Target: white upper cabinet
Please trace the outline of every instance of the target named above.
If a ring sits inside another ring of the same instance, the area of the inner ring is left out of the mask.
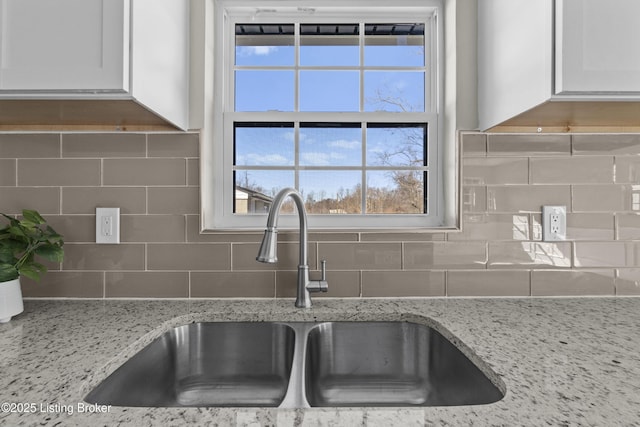
[[[635,92],[640,93],[640,1],[634,0],[558,0],[556,4],[556,45],[555,94],[565,94],[589,92],[598,93]]]
[[[188,127],[189,0],[0,0],[0,114],[0,124],[12,124],[1,121],[13,120],[26,123],[38,123],[38,117],[22,117],[28,114],[45,111],[42,115],[45,126],[50,117],[64,117],[64,122],[50,124],[75,123],[71,111],[83,111],[78,123],[101,123],[101,117],[113,117],[115,124],[137,125],[156,122],[148,116],[158,117],[165,123],[183,129]],[[91,103],[91,109],[96,111],[94,118],[83,106],[87,101],[109,101],[102,104]],[[137,111],[133,115],[126,111]],[[109,115],[104,114],[108,107]]]
[[[544,131],[552,127],[557,131],[573,129],[579,126],[591,126],[640,127],[640,0],[478,0],[478,98],[479,126],[483,131],[498,125],[511,128],[538,127]]]
[[[128,44],[129,3],[124,0],[59,0],[53,1],[31,0],[0,0],[0,89],[16,91],[42,90],[47,91],[98,91],[102,90],[125,91],[128,87]]]

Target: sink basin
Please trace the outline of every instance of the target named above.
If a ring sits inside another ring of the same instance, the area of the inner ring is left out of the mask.
[[[306,356],[306,396],[310,406],[441,406],[486,404],[500,400],[504,395],[464,354],[437,331],[425,325],[403,322],[328,322],[319,325],[309,332]]]
[[[195,323],[175,328],[165,333],[124,363],[85,397],[86,402],[116,406],[175,407],[201,406],[206,407],[241,406],[294,408],[340,406],[432,406],[485,404],[500,400],[504,395],[477,366],[435,329],[417,323],[397,322],[221,322],[217,323]]]
[[[274,323],[243,322],[235,323],[220,322],[216,323],[195,323],[175,328],[158,338],[126,362],[89,394],[85,398],[86,402],[117,406],[171,407],[177,406],[278,406],[286,394],[293,358],[294,331],[286,325]]]

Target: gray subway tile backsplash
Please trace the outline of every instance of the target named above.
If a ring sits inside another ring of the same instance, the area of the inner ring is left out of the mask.
[[[153,270],[176,271],[196,271],[219,270],[227,271],[231,269],[231,254],[230,245],[225,243],[205,244],[169,243],[147,244],[147,270]]]
[[[640,295],[640,268],[621,268],[616,270],[615,285],[616,291],[616,295],[626,295],[635,296]]]
[[[101,163],[100,159],[18,159],[18,186],[63,187],[79,186],[88,187],[96,187],[101,185]]]
[[[0,186],[16,186],[16,169],[17,159],[0,159]]]
[[[640,213],[622,213],[616,215],[616,236],[618,240],[640,240]],[[605,240],[604,238],[599,240]]]
[[[472,242],[450,241],[448,242],[427,242],[423,243],[413,242],[408,242],[404,244],[404,269],[410,270],[415,269],[472,269],[476,268],[481,269],[486,268],[487,262],[487,246],[486,242]]]
[[[183,186],[187,184],[187,164],[185,159],[173,158],[137,159],[134,158],[130,159],[107,159],[103,160],[103,184],[108,186],[111,185],[131,185],[154,186]]]
[[[147,187],[148,214],[199,214],[199,187],[185,187],[175,186],[173,187]]]
[[[611,296],[615,295],[615,289],[614,274],[613,270],[601,269],[603,270],[583,270],[553,271],[537,270],[532,272],[531,287],[532,296],[577,296],[582,295],[605,296]]]
[[[310,232],[309,258],[312,278],[318,275],[319,260],[327,259],[330,291],[322,296],[345,298],[379,297],[640,295],[640,134],[491,134],[469,132],[461,134],[461,230],[449,232]],[[0,133],[0,212],[18,215],[23,208],[38,209],[67,240],[65,263],[48,265],[52,270],[38,285],[25,278],[22,293],[33,297],[134,298],[293,298],[295,291],[298,233],[281,233],[278,265],[257,264],[255,258],[262,232],[200,234],[199,133],[118,132],[96,133],[69,132]],[[95,207],[121,207],[121,245],[95,245]],[[551,204],[567,206],[567,242],[541,242],[541,206]]]
[[[45,134],[47,133],[0,133],[0,158],[22,159],[31,158],[61,158],[61,135],[57,133]]]
[[[621,134],[601,134],[575,134],[571,136],[572,140],[572,151],[574,155],[602,155],[606,154],[611,155],[617,154],[636,155],[640,154],[640,134],[633,134],[629,133]]]
[[[535,135],[523,134],[519,135],[509,134],[489,134],[487,137],[487,155],[491,157],[496,156],[526,156],[530,157],[541,156],[569,156],[571,153],[571,136],[566,134],[547,134]]]
[[[547,269],[566,269],[572,267],[572,246],[571,242],[532,242],[528,241],[508,242],[495,241],[488,244],[488,251],[489,255],[488,268],[493,269],[518,269],[527,268],[536,269],[540,268]]]
[[[148,135],[148,157],[156,158],[199,158],[199,135],[196,133],[175,133],[159,134],[155,133]]]
[[[186,219],[184,215],[121,215],[120,223],[121,225],[121,241],[126,242],[150,243],[171,242],[186,242]],[[95,234],[95,222],[91,227]]]
[[[362,291],[363,297],[438,297],[445,296],[445,271],[430,270],[428,271],[364,271],[362,274]]]
[[[327,261],[327,268],[341,270],[401,270],[402,264],[402,244],[395,242],[367,242],[345,243],[327,243],[323,242],[318,244],[318,257]]]
[[[8,187],[0,187],[0,212],[7,214],[20,214],[23,209],[34,209],[45,215],[49,214],[54,215],[60,214],[60,188],[56,187],[21,187],[12,186]]]
[[[62,264],[64,270],[110,271],[133,271],[145,269],[145,244],[128,244],[110,245],[90,243],[72,243],[64,245],[64,260]]]
[[[158,272],[141,271],[137,272],[107,272],[105,275],[105,296],[117,298],[185,298],[189,297],[189,273],[185,272]]]
[[[24,296],[32,297],[57,298],[104,298],[104,273],[95,271],[50,271],[41,278],[40,282],[35,282],[29,279],[21,278],[21,282],[22,292]]]
[[[558,205],[571,206],[571,187],[568,185],[523,185],[497,186],[493,185],[488,187],[487,192],[487,209],[489,212],[502,213],[508,213],[541,212],[541,205]]]
[[[252,298],[275,298],[275,272],[262,271],[264,272],[190,272],[190,297],[195,298],[231,298],[235,297]]]
[[[61,135],[62,143],[62,157],[69,158],[125,158],[146,157],[147,152],[146,143],[147,138],[146,134],[132,133],[123,134],[119,133],[65,133]]]
[[[614,175],[614,159],[610,156],[595,156],[581,157],[573,156],[569,158],[554,157],[552,158],[547,157],[531,158],[530,162],[531,174],[531,184],[584,184],[589,183],[602,184],[613,183]]]
[[[62,214],[72,215],[79,214],[95,214],[95,207],[120,207],[121,214],[147,214],[147,189],[144,187],[62,187]]]
[[[516,157],[512,158],[486,157],[469,157],[463,159],[463,170],[464,184],[475,185],[484,185],[499,184],[503,185],[514,184],[527,184],[529,180],[529,159]]]
[[[518,270],[514,271],[506,270],[490,270],[476,271],[478,270],[466,271],[451,271],[447,272],[447,296],[462,296],[466,297],[471,296],[479,297],[508,296],[518,297],[530,295],[530,272],[525,270]]]
[[[591,185],[572,185],[572,212],[609,212],[613,213],[635,211],[640,211],[640,189],[635,186],[629,185],[599,184]]]

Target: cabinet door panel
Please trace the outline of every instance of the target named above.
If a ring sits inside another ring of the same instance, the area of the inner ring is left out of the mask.
[[[557,0],[556,5],[556,72],[555,93],[560,94],[589,92],[593,93],[640,92],[640,0]]]
[[[42,91],[49,92],[72,91],[122,91],[128,89],[128,23],[129,17],[128,0],[0,0],[0,91]]]

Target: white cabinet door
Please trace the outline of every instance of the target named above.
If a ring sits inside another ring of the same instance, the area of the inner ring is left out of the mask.
[[[640,0],[557,0],[556,5],[556,57],[555,94],[586,93],[614,93],[624,92],[631,94],[640,92]]]
[[[129,76],[129,1],[123,0],[0,0],[0,91],[70,92],[123,91],[128,90]]]

